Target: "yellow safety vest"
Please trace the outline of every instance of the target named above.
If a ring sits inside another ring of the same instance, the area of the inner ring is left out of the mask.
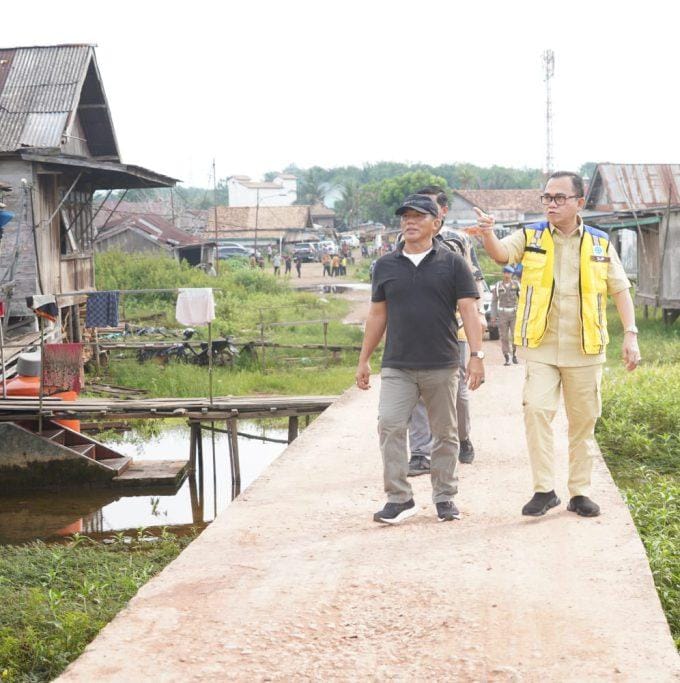
[[[548,222],[525,226],[525,249],[522,261],[521,291],[518,305],[514,339],[516,345],[531,348],[539,346],[545,334],[554,293],[554,242]],[[584,354],[602,354],[609,340],[606,316],[607,282],[609,262],[608,249],[609,239],[607,234],[590,226],[584,225],[580,245],[579,297],[580,302],[581,344]]]

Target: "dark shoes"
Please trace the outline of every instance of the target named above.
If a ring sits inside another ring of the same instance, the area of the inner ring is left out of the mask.
[[[373,515],[373,519],[377,522],[395,525],[402,522],[410,517],[415,515],[417,511],[415,505],[414,500],[411,499],[405,503],[386,503],[383,509]]]
[[[509,366],[510,364],[510,354],[505,353],[504,356],[505,359],[504,366]]]
[[[447,521],[460,520],[460,513],[453,501],[442,502],[436,503],[437,516],[439,521]]]
[[[569,502],[567,508],[568,511],[575,512],[580,516],[589,517],[594,517],[600,515],[600,507],[586,496],[581,495],[572,497]]]
[[[560,504],[560,500],[553,490],[549,492],[536,492],[533,497],[522,509],[522,515],[531,516],[542,516],[550,509]]]
[[[518,359],[515,353],[513,353],[512,358],[512,363],[514,364],[518,364]]]
[[[460,463],[469,464],[473,462],[475,456],[475,452],[472,444],[469,439],[463,439],[460,443],[458,459]]]
[[[409,463],[409,470],[407,476],[412,477],[430,473],[430,460],[425,456],[417,455],[413,455]]]

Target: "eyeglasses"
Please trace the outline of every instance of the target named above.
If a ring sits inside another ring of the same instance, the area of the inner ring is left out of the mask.
[[[568,196],[561,194],[554,195],[546,194],[542,194],[540,197],[541,203],[546,206],[550,205],[550,203],[554,201],[557,206],[561,206],[565,204],[567,199],[574,198],[579,198],[579,195],[574,195]]]

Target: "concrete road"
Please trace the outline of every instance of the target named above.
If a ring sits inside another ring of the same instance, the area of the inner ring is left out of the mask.
[[[566,511],[566,442],[564,418],[558,418],[556,443],[560,464],[558,492],[564,504],[539,519],[521,517],[520,510],[531,494],[520,407],[523,367],[489,367],[487,384],[474,395],[473,439],[478,455],[473,465],[459,466],[461,522],[437,523],[426,476],[413,480],[419,514],[396,528],[374,524],[371,514],[382,506],[381,466],[376,433],[377,378],[370,392],[349,391],[306,430],[294,444],[175,561],[145,587],[59,679],[64,682],[373,680],[420,681],[679,681],[678,657],[654,588],[644,549],[619,493],[602,461],[595,468],[593,495],[604,511],[598,519],[584,519]],[[491,357],[501,355],[493,344],[487,348]]]

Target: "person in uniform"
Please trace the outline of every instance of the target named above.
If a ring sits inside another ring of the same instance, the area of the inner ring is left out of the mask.
[[[519,283],[513,279],[514,271],[513,266],[505,265],[503,269],[503,279],[497,282],[491,289],[492,296],[491,311],[491,323],[498,325],[502,351],[505,361],[504,365],[509,366],[512,351],[512,362],[517,365],[516,346],[513,341],[516,312],[520,288]]]
[[[487,253],[499,264],[522,262],[523,268],[514,339],[527,363],[523,399],[525,428],[535,494],[522,510],[523,515],[540,516],[560,503],[555,487],[552,421],[557,409],[561,389],[567,414],[569,449],[568,510],[586,517],[598,516],[600,508],[589,496],[593,458],[598,452],[594,431],[601,409],[600,384],[608,339],[606,313],[607,294],[612,296],[624,329],[622,356],[626,368],[632,372],[640,362],[634,306],[629,291],[630,285],[617,254],[605,232],[584,224],[580,214],[585,204],[583,180],[577,173],[555,172],[549,177],[541,198],[548,221],[528,225],[501,240],[493,233],[494,219],[476,208],[478,221],[475,232],[480,234]]]
[[[471,464],[476,456],[471,439],[470,393],[465,378],[467,370],[468,346],[461,316],[457,313],[459,357],[460,361],[458,390],[456,404],[459,445],[458,459],[460,463]],[[424,402],[420,399],[413,410],[409,424],[409,442],[411,455],[408,476],[418,476],[430,472],[430,455],[432,448],[432,436]],[[487,327],[483,306],[483,276],[472,241],[463,231],[447,231],[447,239],[442,239],[441,227],[435,238],[444,246],[463,257],[474,276],[479,296],[477,302],[479,318],[482,331]],[[432,198],[438,204],[442,225],[448,211],[448,198],[443,188],[433,185],[422,187],[418,192]]]

